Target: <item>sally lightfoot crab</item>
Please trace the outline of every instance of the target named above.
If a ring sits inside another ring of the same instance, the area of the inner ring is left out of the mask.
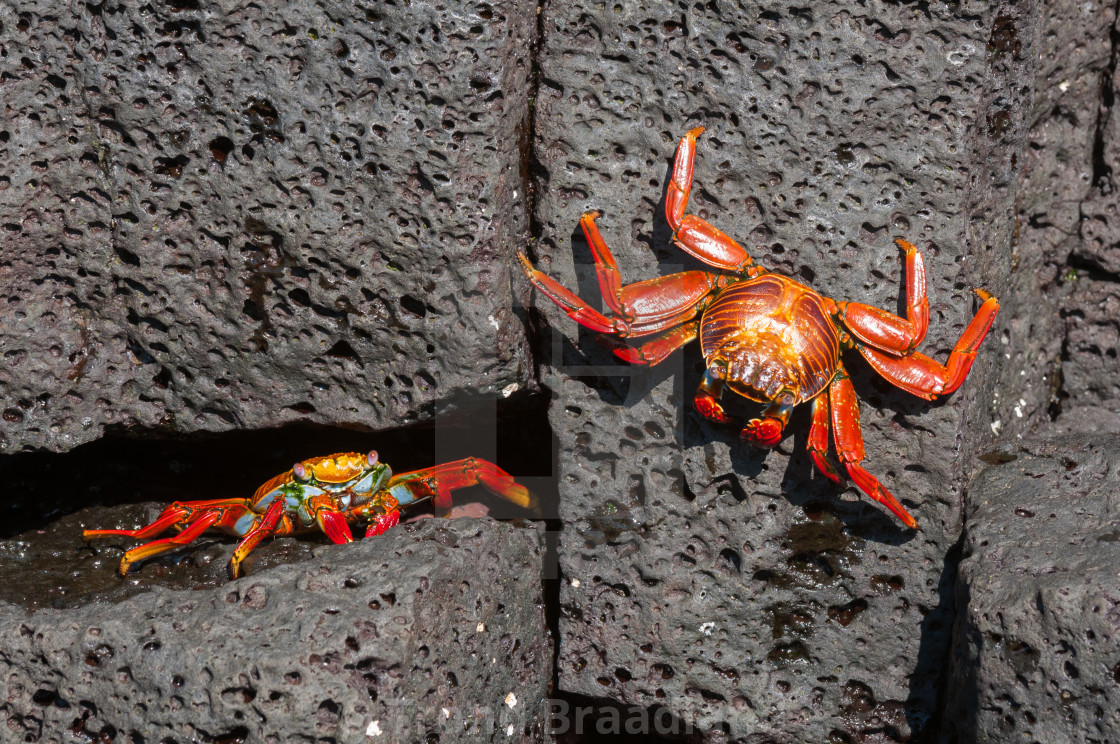
[[[764,406],[760,416],[745,422],[740,437],[757,447],[777,446],[794,406],[812,400],[812,420],[807,447],[818,470],[837,483],[842,473],[829,459],[829,430],[844,473],[871,498],[883,504],[909,527],[917,528],[917,521],[879,481],[862,467],[864,452],[856,394],[839,356],[842,349],[855,348],[889,383],[928,400],[954,392],[965,380],[979,347],[999,311],[998,301],[984,290],[976,289],[982,304],[943,364],[915,350],[927,333],[929,311],[924,262],[916,247],[903,240],[896,241],[905,254],[906,318],[861,303],[835,301],[790,278],[759,267],[738,243],[705,221],[685,212],[692,181],[696,139],[705,129],[698,126],[680,140],[666,197],[666,215],[675,243],[687,253],[722,272],[694,270],[623,285],[616,262],[596,226],[597,211],[586,214],[579,221],[592,251],[606,314],[596,311],[571,291],[533,267],[524,254],[518,254],[525,272],[534,286],[583,326],[624,339],[651,337],[635,346],[620,346],[614,353],[631,363],[653,365],[699,336],[706,369],[694,400],[698,412],[714,422],[732,423],[719,402],[725,388]]]
[[[121,560],[119,572],[125,576],[134,563],[189,544],[210,528],[241,537],[228,567],[232,578],[240,576],[242,560],[266,537],[321,529],[331,541],[338,544],[353,541],[350,524],[366,523],[365,537],[379,535],[400,522],[400,509],[432,498],[437,509],[451,508],[451,490],[477,484],[518,506],[529,507],[532,501],[528,490],[496,465],[477,458],[469,458],[394,476],[389,466],[379,461],[377,453],[342,453],[305,460],[260,486],[252,498],[176,502],[167,507],[152,523],[139,529],[84,530],[83,539],[113,536],[152,538],[172,528],[179,533],[129,549]]]

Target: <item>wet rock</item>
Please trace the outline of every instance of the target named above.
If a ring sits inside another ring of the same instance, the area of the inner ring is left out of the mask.
[[[968,609],[957,617],[954,638],[953,673],[945,722],[947,740],[984,742],[1025,741],[1099,742],[1120,740],[1120,651],[1115,640],[1120,620],[1120,596],[1116,582],[1120,556],[1120,437],[1074,435],[1020,444],[974,479],[969,489],[963,557],[957,584],[958,601]]]
[[[307,421],[377,430],[428,417],[435,408],[529,382],[523,324],[513,315],[509,272],[515,249],[526,240],[527,220],[521,162],[527,128],[529,53],[537,16],[531,3],[419,2],[362,7],[298,1],[277,14],[252,2],[204,2],[90,5],[62,15],[49,1],[0,8],[0,71],[6,120],[0,127],[0,157],[7,165],[0,181],[0,283],[20,289],[6,298],[0,337],[0,389],[4,402],[0,451],[42,448],[64,451],[113,429],[156,427],[169,432],[215,431]]]
[[[690,404],[703,366],[694,344],[648,372],[615,361],[591,332],[578,328],[539,296],[536,305],[554,328],[548,342],[551,366],[543,380],[557,394],[551,421],[559,439],[562,516],[559,681],[561,689],[638,706],[661,705],[715,737],[813,741],[908,740],[929,729],[952,610],[950,551],[959,532],[960,487],[985,436],[1001,354],[996,326],[964,387],[945,403],[926,404],[885,384],[855,355],[845,358],[861,399],[868,468],[915,514],[923,529],[910,533],[879,507],[814,475],[805,448],[809,411],[798,410],[779,449],[767,453],[739,443],[737,429],[700,420]],[[741,242],[758,262],[841,300],[859,301],[898,310],[903,265],[893,238],[909,238],[924,252],[929,274],[931,326],[922,348],[942,361],[976,308],[971,288],[983,285],[1001,297],[1008,287],[1014,186],[1026,112],[1019,105],[1023,60],[1030,60],[1031,28],[999,17],[995,8],[973,8],[967,21],[946,5],[915,14],[909,6],[862,9],[839,3],[801,10],[710,4],[651,8],[622,4],[545,8],[535,147],[544,173],[538,185],[536,258],[541,268],[598,306],[598,286],[577,221],[586,210],[602,211],[598,224],[626,283],[702,266],[673,246],[663,214],[665,186],[678,139],[689,128],[703,124],[689,209]],[[740,418],[758,411],[741,401],[731,411]]]
[[[430,520],[350,545],[320,547],[310,561],[255,572],[243,579],[189,592],[158,587],[116,603],[104,601],[66,610],[24,608],[0,602],[0,676],[6,693],[1,715],[12,740],[48,741],[67,731],[89,738],[131,742],[194,739],[211,741],[364,740],[406,741],[438,736],[444,741],[540,741],[543,736],[552,642],[544,625],[540,584],[541,556],[538,533],[491,520]]]

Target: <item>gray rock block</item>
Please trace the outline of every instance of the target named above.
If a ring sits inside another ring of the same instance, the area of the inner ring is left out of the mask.
[[[542,609],[540,540],[537,532],[487,520],[427,520],[349,545],[321,547],[310,561],[268,569],[213,588],[179,592],[160,587],[117,603],[101,602],[65,610],[24,608],[0,602],[0,719],[4,741],[63,742],[74,736],[121,742],[184,741],[337,742],[426,740],[477,742],[540,741],[544,736],[552,648]]]
[[[282,14],[239,0],[89,7],[63,13],[50,1],[0,7],[0,100],[6,113],[0,129],[0,227],[0,280],[9,289],[0,326],[0,391],[5,402],[0,452],[43,447],[63,452],[106,431],[154,426],[170,432],[215,431],[307,421],[377,430],[430,416],[433,407],[527,383],[531,373],[522,322],[513,315],[509,269],[528,228],[521,161],[528,114],[529,54],[537,16],[531,3],[418,2],[367,8],[312,1],[287,4]]]
[[[997,325],[963,389],[945,402],[930,406],[884,384],[854,355],[849,364],[861,400],[868,468],[914,512],[923,530],[910,534],[879,508],[814,476],[805,448],[809,412],[796,413],[784,444],[768,454],[739,443],[736,430],[702,422],[690,406],[702,365],[694,345],[648,373],[617,362],[545,299],[536,302],[554,329],[545,381],[558,398],[550,416],[560,444],[561,534],[560,688],[633,706],[663,706],[716,739],[798,741],[908,740],[924,731],[934,712],[940,660],[947,651],[953,600],[946,556],[959,533],[959,497],[974,444],[989,434],[1000,353]],[[1021,111],[996,116],[988,107],[1021,71],[993,60],[1029,58],[1028,38],[989,7],[971,8],[968,21],[943,6],[918,14],[905,5],[859,9],[839,3],[784,10],[710,3],[681,9],[616,4],[595,8],[551,4],[543,17],[535,148],[542,167],[535,215],[542,231],[535,247],[539,267],[595,304],[599,291],[577,220],[584,211],[601,210],[600,227],[627,283],[700,266],[672,245],[663,213],[668,170],[681,134],[703,124],[690,209],[742,243],[760,264],[810,284],[828,296],[897,310],[903,266],[893,238],[909,238],[924,252],[929,272],[931,327],[922,349],[942,360],[975,310],[971,288],[984,285],[1000,296],[1009,273],[1014,168],[1009,156],[1022,141]],[[996,28],[1003,28],[1007,50],[988,46]]]
[[[964,608],[955,623],[953,667],[945,724],[946,741],[975,742],[1029,741],[1102,743],[1120,740],[1120,646],[1116,643],[1120,621],[1120,593],[1117,589],[1120,561],[1120,437],[1075,435],[996,448],[989,458],[1001,463],[982,470],[969,487],[964,551],[957,583],[958,603]]]
[[[1018,156],[1022,163],[1016,206],[1012,287],[1024,301],[1009,307],[1005,350],[1009,355],[1001,385],[1003,434],[1023,434],[1050,418],[1069,411],[1104,406],[1116,413],[1114,374],[1118,335],[1114,309],[1120,300],[1115,279],[1120,253],[1120,221],[1116,215],[1118,176],[1112,172],[1120,152],[1120,119],[1110,113],[1116,93],[1114,42],[1116,15],[1114,6],[1053,3],[1045,6],[1035,35],[1037,47],[1027,143]]]

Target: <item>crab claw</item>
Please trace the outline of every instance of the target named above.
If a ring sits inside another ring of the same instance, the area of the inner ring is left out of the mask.
[[[350,528],[344,516],[335,510],[322,509],[316,512],[316,519],[323,531],[333,543],[340,544],[352,542],[353,538]]]
[[[370,466],[377,464],[379,459],[378,454],[376,450],[370,450],[366,457],[367,463]]]
[[[754,446],[765,448],[771,448],[778,445],[782,437],[783,425],[780,420],[772,418],[751,419],[741,431],[741,438]]]
[[[380,535],[400,522],[400,511],[394,510],[385,514],[380,515],[370,522],[364,537],[370,537]]]

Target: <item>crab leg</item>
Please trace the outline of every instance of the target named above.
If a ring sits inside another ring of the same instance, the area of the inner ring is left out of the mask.
[[[278,530],[277,527],[284,515],[285,503],[283,499],[275,499],[270,505],[258,523],[250,529],[236,547],[229,565],[230,578],[237,579],[241,574],[241,563],[263,538],[275,534],[281,534],[289,530]]]
[[[746,274],[753,277],[763,273],[763,269],[755,264],[753,260],[739,244],[727,235],[699,217],[685,214],[692,183],[697,137],[704,131],[704,127],[696,127],[682,137],[674,162],[671,179],[666,196],[666,218],[674,233],[674,241],[686,252],[709,265]]]
[[[841,479],[828,455],[830,410],[827,392],[816,397],[813,402],[812,415],[812,421],[809,433],[807,449],[817,468],[821,473],[836,483],[840,483]]]
[[[700,271],[691,271],[650,279],[613,289],[617,281],[617,267],[598,270],[601,288],[605,286],[604,301],[612,312],[619,312],[621,316],[609,317],[593,309],[582,299],[547,275],[534,268],[524,255],[519,253],[524,271],[534,286],[580,324],[595,331],[609,333],[623,338],[650,335],[691,320],[705,307],[712,292],[720,287],[722,278],[719,274]]]
[[[223,515],[221,510],[204,512],[177,535],[153,541],[133,548],[125,552],[120,563],[119,571],[122,576],[126,576],[132,564],[188,544],[197,538],[221,519]]]
[[[590,307],[578,296],[542,272],[534,268],[524,253],[519,252],[518,257],[525,273],[533,285],[562,309],[570,317],[582,325],[594,331],[626,335],[627,324],[623,320],[609,318]]]
[[[853,387],[844,369],[840,367],[828,390],[831,407],[832,431],[841,462],[848,475],[863,492],[889,509],[910,528],[917,528],[917,522],[893,495],[873,476],[859,465],[864,458],[864,445],[860,428],[857,398]],[[814,409],[814,423],[816,423],[816,409]]]
[[[643,364],[651,366],[658,364],[675,351],[696,338],[699,331],[699,321],[694,321],[677,327],[636,347],[625,347],[613,350],[615,354],[626,361],[637,364]]]
[[[524,508],[529,508],[533,502],[527,489],[514,481],[513,477],[492,463],[476,458],[468,458],[394,476],[385,488],[403,506],[433,498],[435,506],[440,509],[451,508],[451,491],[463,487],[480,484],[496,495]]]
[[[195,510],[181,502],[175,502],[165,508],[155,520],[145,527],[133,530],[118,529],[90,530],[83,531],[83,539],[113,536],[122,536],[138,538],[149,538],[161,534],[174,525],[182,524]],[[221,505],[231,505],[239,503],[243,504],[245,500],[237,499],[214,501],[214,506]]]
[[[982,301],[980,308],[950,353],[948,363],[944,365],[917,351],[903,357],[859,345],[860,352],[880,375],[896,386],[925,399],[932,400],[938,396],[950,394],[960,386],[967,377],[979,346],[987,334],[999,310],[999,302],[983,290],[976,290]]]
[[[907,304],[905,320],[896,315],[862,303],[850,302],[837,303],[840,319],[858,340],[887,352],[907,354],[914,350],[924,338],[928,329],[929,313],[926,276],[923,258],[915,246],[903,240],[896,240],[897,245],[905,251]]]

